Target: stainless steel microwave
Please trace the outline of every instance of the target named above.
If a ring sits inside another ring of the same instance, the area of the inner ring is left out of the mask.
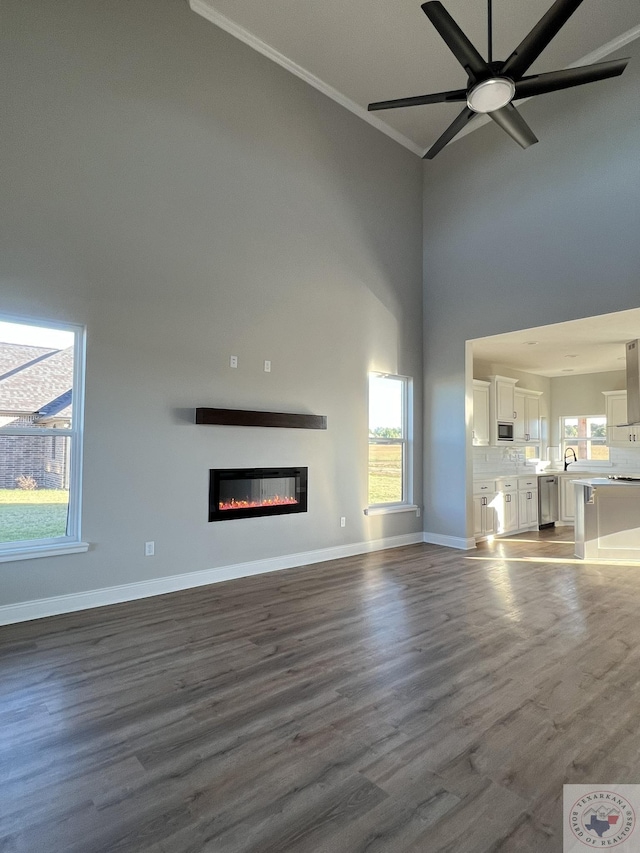
[[[497,437],[498,441],[514,441],[514,427],[513,423],[505,422],[497,422]]]

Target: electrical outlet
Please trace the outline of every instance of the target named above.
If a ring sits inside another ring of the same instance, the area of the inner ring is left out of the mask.
[[[230,355],[229,366],[232,368],[237,368],[238,366],[238,357],[234,355],[232,355],[231,357]]]
[[[341,517],[340,520],[340,527],[342,528],[346,527],[346,517]]]
[[[269,360],[265,360],[264,363],[264,372],[271,372],[271,361]]]
[[[155,542],[153,541],[149,541],[145,543],[145,556],[154,556],[155,552]]]

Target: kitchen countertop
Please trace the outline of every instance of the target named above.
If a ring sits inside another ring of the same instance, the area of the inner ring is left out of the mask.
[[[592,477],[588,478],[576,478],[573,482],[577,485],[590,486],[634,487],[640,487],[640,479],[632,481],[624,480],[611,480],[607,478],[599,477]]]
[[[570,476],[574,478],[579,477],[598,477],[599,475],[595,472],[587,470],[582,470],[572,471],[570,469],[566,471],[562,470],[548,470],[537,473],[533,470],[513,472],[478,472],[473,474],[473,481],[486,480],[493,480],[509,478],[537,477],[546,476]]]
[[[540,473],[538,476],[546,475],[547,474],[555,476],[570,476],[574,477],[578,476],[587,477],[596,477],[600,475],[598,473],[588,469],[580,469],[572,470],[570,466],[566,471],[563,469],[558,469],[552,470],[548,469],[545,471]]]

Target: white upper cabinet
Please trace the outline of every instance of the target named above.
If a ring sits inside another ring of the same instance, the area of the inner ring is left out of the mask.
[[[517,380],[495,375],[489,377],[490,405],[490,442],[492,446],[502,445],[504,441],[498,439],[498,423],[515,424],[515,410],[514,391]]]
[[[541,400],[543,392],[516,387],[518,380],[500,375],[488,376],[488,380],[473,379],[473,424],[472,441],[473,445],[509,446],[515,443],[526,444],[538,444],[541,440]]]
[[[525,395],[522,390],[516,389],[514,393],[514,408],[516,416],[514,426],[514,440],[520,442],[526,442],[525,407]]]
[[[640,425],[620,426],[627,423],[627,391],[616,391],[614,392],[603,392],[606,400],[607,438],[608,444],[616,446],[635,444],[640,447]]]
[[[516,380],[507,377],[493,376],[491,379],[493,395],[495,403],[495,417],[496,421],[501,421],[514,422],[516,416],[514,396],[515,390]]]
[[[516,416],[514,424],[514,440],[523,443],[532,443],[540,441],[540,397],[542,392],[530,391],[516,388],[514,392],[514,404]]]
[[[489,445],[490,435],[489,422],[489,382],[473,379],[473,413],[472,444],[475,446],[485,446]]]

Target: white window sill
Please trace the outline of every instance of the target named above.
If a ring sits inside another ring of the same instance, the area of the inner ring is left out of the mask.
[[[90,548],[89,543],[81,542],[66,542],[58,544],[28,545],[17,545],[14,547],[5,547],[0,550],[0,562],[5,562],[64,555],[68,554],[85,552]]]
[[[364,514],[367,516],[381,515],[405,512],[415,512],[418,516],[420,513],[420,507],[412,504],[391,504],[393,505],[377,506],[372,506],[364,509]]]

